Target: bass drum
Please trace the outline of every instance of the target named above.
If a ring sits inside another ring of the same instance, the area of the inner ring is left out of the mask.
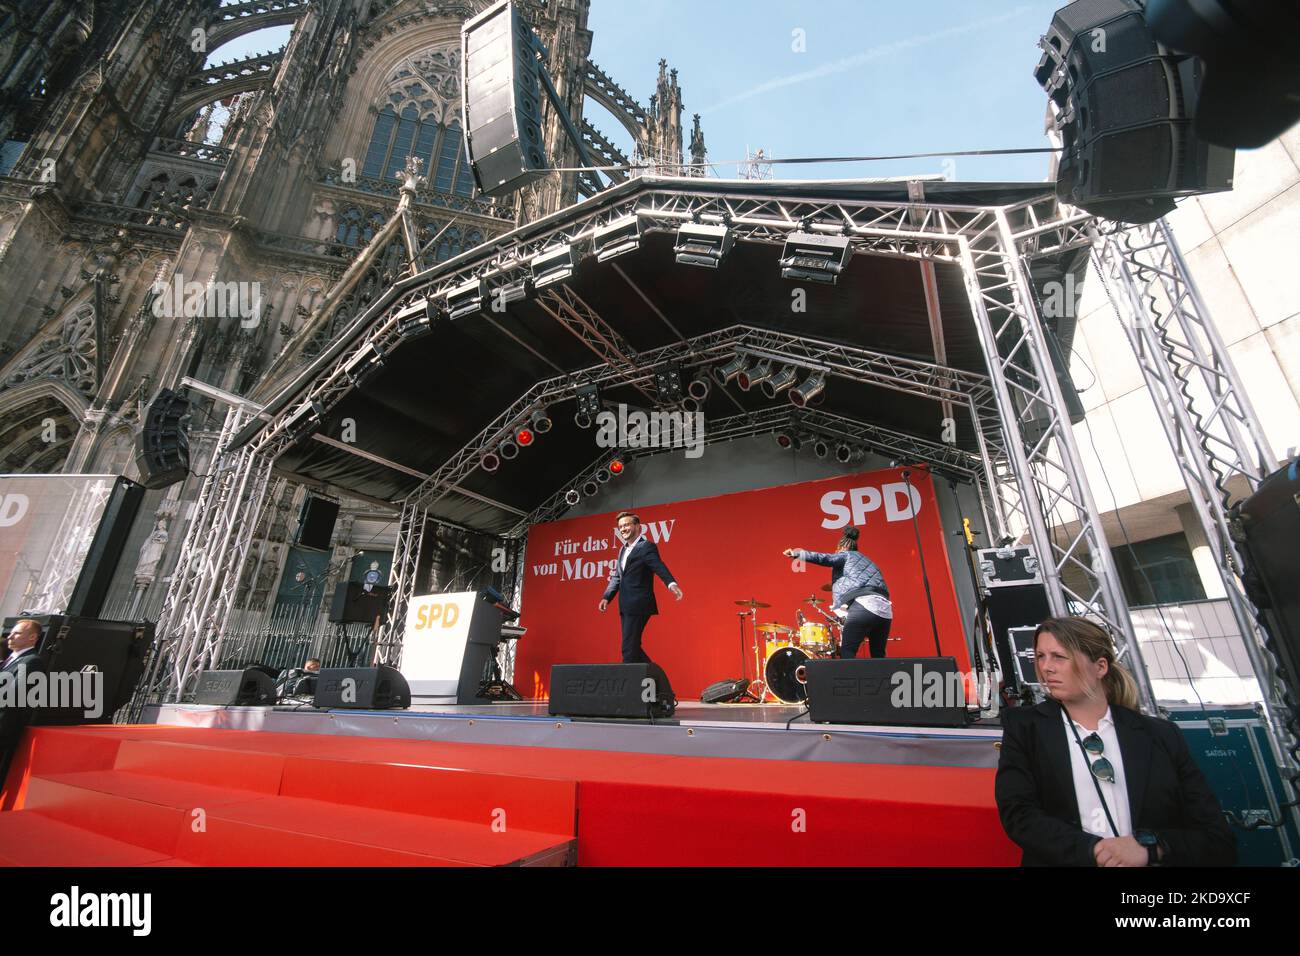
[[[781,647],[770,654],[765,665],[765,679],[768,690],[781,701],[792,704],[803,703],[807,698],[807,688],[804,667],[810,659],[809,654],[796,647]]]

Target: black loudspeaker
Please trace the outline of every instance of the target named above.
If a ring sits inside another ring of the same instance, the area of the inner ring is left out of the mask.
[[[339,503],[332,500],[309,495],[304,502],[300,517],[297,544],[301,547],[316,550],[328,550],[340,508]]]
[[[377,616],[386,620],[386,611],[391,589],[386,586],[373,586],[371,592],[365,592],[363,584],[356,582],[342,582],[336,588],[331,603],[329,621],[335,623],[358,623],[373,624]]]
[[[1246,565],[1243,577],[1249,597],[1263,613],[1270,639],[1270,648],[1281,663],[1279,670],[1294,700],[1300,701],[1300,551],[1300,462],[1298,458],[1260,483],[1255,492],[1238,506],[1236,524],[1244,539]]]
[[[214,705],[266,706],[273,705],[277,699],[274,679],[261,669],[249,667],[242,670],[207,670],[200,674],[195,692],[194,703]]]
[[[551,668],[549,713],[554,716],[641,718],[667,718],[675,712],[676,702],[666,673],[656,664],[637,663],[633,664],[589,664],[555,665]]]
[[[542,97],[533,33],[511,2],[497,4],[466,22],[462,32],[462,66],[463,122],[467,155],[482,195],[503,196],[539,178],[548,166],[541,123]]]
[[[189,411],[188,401],[169,389],[162,389],[147,409],[141,431],[137,438],[135,463],[144,487],[150,489],[162,489],[184,480],[189,474],[188,436],[182,421]]]
[[[701,694],[701,702],[706,703],[727,703],[742,700],[748,692],[749,683],[748,679],[735,679],[716,682],[705,689]]]
[[[43,633],[36,649],[44,660],[47,679],[61,681],[65,691],[83,697],[79,704],[94,703],[95,707],[78,706],[36,708],[31,723],[39,725],[68,725],[111,722],[114,713],[129,702],[143,673],[145,658],[154,638],[154,624],[145,622],[106,621],[93,618],[61,615],[34,615],[34,619],[41,623]],[[90,702],[86,675],[97,672],[103,677],[88,679],[98,686],[96,700]],[[8,618],[3,631],[8,633],[19,618]],[[100,710],[93,716],[86,715],[89,709]]]
[[[66,609],[67,615],[94,617],[100,613],[110,585],[132,527],[138,514],[145,492],[144,486],[118,476],[113,488]]]
[[[313,704],[318,708],[384,710],[410,707],[411,695],[407,681],[397,669],[387,665],[379,665],[371,668],[330,668],[320,670]]]
[[[961,727],[967,723],[964,676],[958,669],[954,658],[902,658],[809,660],[806,665],[807,687],[811,721],[826,723],[946,727]]]
[[[1150,222],[1173,210],[1175,197],[1231,189],[1235,152],[1200,139],[1193,129],[1203,68],[1196,58],[1171,53],[1153,38],[1141,6],[1134,0],[1078,0],[1057,11],[1047,34],[1039,41],[1045,52],[1034,74],[1058,108],[1057,123],[1063,146],[1056,184],[1060,198],[1104,218],[1127,222]]]

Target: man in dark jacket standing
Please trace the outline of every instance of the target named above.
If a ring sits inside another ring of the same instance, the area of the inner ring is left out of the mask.
[[[599,611],[604,612],[615,595],[619,596],[619,609],[622,626],[622,663],[653,663],[641,647],[642,635],[650,617],[659,613],[654,591],[654,576],[659,575],[680,602],[685,595],[660,557],[657,546],[645,535],[638,515],[626,511],[617,517],[617,531],[623,543],[599,606]]]

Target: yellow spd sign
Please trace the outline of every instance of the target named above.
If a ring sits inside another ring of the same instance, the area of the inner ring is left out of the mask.
[[[401,670],[410,687],[413,698],[456,697],[477,592],[454,594],[435,594],[413,598],[408,606],[403,639]]]

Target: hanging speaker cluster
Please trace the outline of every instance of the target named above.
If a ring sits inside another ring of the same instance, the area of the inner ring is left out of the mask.
[[[1057,171],[1057,196],[1100,217],[1122,222],[1147,223],[1173,210],[1176,197],[1231,189],[1235,153],[1200,139],[1193,130],[1204,67],[1197,58],[1171,52],[1153,38],[1143,6],[1135,0],[1078,0],[1058,10],[1040,44],[1044,52],[1033,74],[1054,105],[1055,125],[1063,149]]]
[[[492,198],[507,195],[543,176],[548,165],[544,146],[541,118],[542,97],[535,40],[530,26],[520,15],[514,3],[507,0],[468,20],[462,30],[462,66],[463,122],[467,155],[481,193]]]
[[[184,480],[189,474],[188,437],[183,420],[189,413],[188,401],[169,389],[162,389],[146,411],[141,431],[137,439],[135,461],[141,482],[148,490],[165,488]]]

